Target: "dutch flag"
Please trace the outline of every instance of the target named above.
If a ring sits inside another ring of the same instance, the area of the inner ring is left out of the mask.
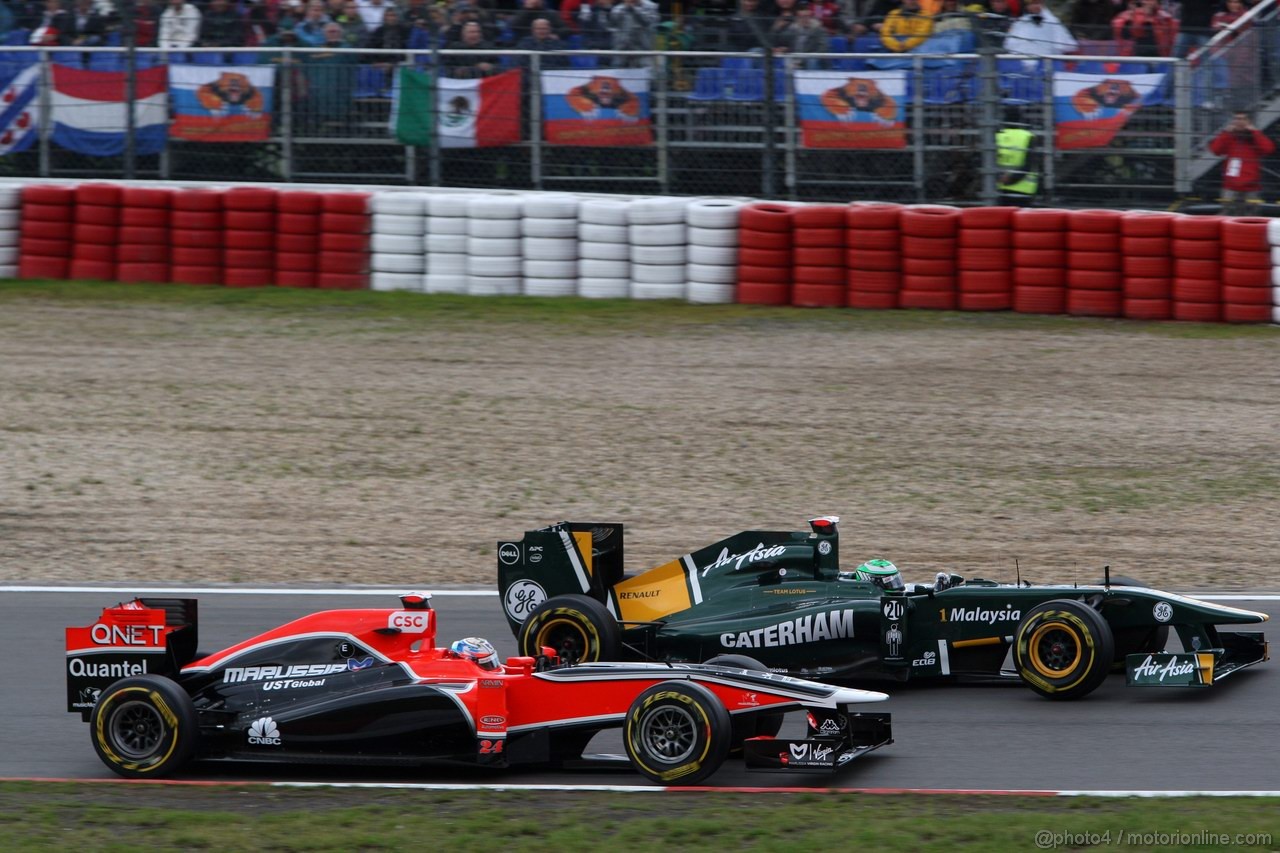
[[[126,72],[90,71],[54,64],[52,68],[53,89],[51,103],[54,142],[63,148],[94,156],[114,156],[124,152],[126,123]],[[167,93],[167,68],[160,66],[136,72],[135,143],[137,154],[159,153],[165,147],[168,118]]]

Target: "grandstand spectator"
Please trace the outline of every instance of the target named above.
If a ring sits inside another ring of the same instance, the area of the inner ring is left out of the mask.
[[[900,7],[900,0],[873,0],[865,15],[855,21],[851,27],[851,33],[855,37],[871,33],[877,35],[881,32],[883,25],[889,14]]]
[[[29,44],[34,45],[55,46],[63,43],[64,35],[72,29],[69,13],[62,8],[61,0],[45,0],[42,12],[37,19],[28,38]]]
[[[544,0],[523,0],[522,9],[510,20],[510,27],[518,41],[530,35],[532,22],[536,20],[547,20],[558,37],[562,38],[568,36],[568,28],[559,14],[545,7]]]
[[[762,48],[767,40],[764,22],[760,9],[760,0],[739,0],[739,10],[729,21],[726,34],[727,48],[731,51],[748,51]]]
[[[775,35],[773,51],[776,54],[802,54],[827,52],[829,45],[829,37],[827,31],[820,21],[815,18],[813,10],[809,3],[802,2],[795,6],[795,16],[786,27]],[[807,60],[807,68],[820,68],[820,60]]]
[[[425,0],[408,0],[402,9],[402,20],[408,25],[413,26],[420,20],[430,22],[430,17],[431,5]]]
[[[95,8],[93,0],[75,0],[74,8],[66,17],[68,31],[62,34],[62,43],[77,46],[94,46],[104,44],[108,26],[107,18]]]
[[[1245,15],[1247,10],[1243,0],[1226,0],[1224,8],[1213,15],[1210,22],[1210,28],[1215,35],[1219,32],[1230,29],[1233,24]],[[1228,37],[1228,40],[1235,38],[1238,32]],[[1244,29],[1248,28],[1247,23]]]
[[[198,39],[201,22],[201,13],[195,6],[182,0],[169,0],[168,6],[159,18],[158,47],[166,49],[185,49],[193,46]]]
[[[497,73],[501,70],[498,56],[478,54],[476,55],[454,55],[442,57],[442,61],[448,70],[448,76],[458,78],[485,77]],[[484,38],[484,32],[479,21],[470,21],[462,26],[460,40],[447,44],[450,49],[494,51],[494,45]]]
[[[360,15],[355,0],[344,0],[341,9],[336,16],[332,18],[332,22],[339,25],[343,33],[343,43],[348,47],[357,47],[362,43],[367,32],[363,19]]]
[[[381,25],[386,11],[393,6],[384,0],[357,0],[357,7],[367,29],[371,32]]]
[[[1121,9],[1121,4],[1115,0],[1075,0],[1070,10],[1070,30],[1078,39],[1105,40],[1113,38],[1112,27],[1112,20]]]
[[[840,4],[834,0],[809,0],[809,4],[813,11],[814,17],[827,31],[829,35],[839,33],[847,29],[844,11]]]
[[[777,47],[780,42],[782,32],[793,23],[795,16],[795,8],[798,0],[774,0],[776,13],[769,26],[768,37],[769,48]]]
[[[1173,53],[1177,24],[1173,17],[1161,8],[1159,0],[1139,0],[1136,4],[1117,15],[1111,22],[1115,39],[1132,42],[1134,55],[1142,57],[1169,56]]]
[[[901,7],[890,12],[884,21],[880,33],[881,40],[888,50],[901,53],[913,50],[923,44],[932,32],[933,19],[921,12],[919,0],[902,0]]]
[[[303,57],[302,77],[305,82],[303,89],[305,96],[298,111],[304,133],[318,133],[329,125],[339,124],[350,114],[356,75],[355,67],[356,55],[347,50],[347,34],[340,23],[332,22],[325,25],[323,47],[332,48],[326,51],[308,54]]]
[[[530,25],[530,34],[519,40],[516,45],[516,49],[541,52],[556,51],[561,51],[566,49],[565,43],[555,34],[550,21],[545,18],[534,18]],[[547,70],[564,68],[568,66],[568,58],[561,56],[548,56],[541,59],[540,69]],[[522,58],[523,62],[528,65],[528,58]]]
[[[577,25],[581,35],[584,49],[607,50],[612,47],[612,33],[610,25],[610,13],[613,6],[613,0],[591,0],[580,5],[577,15]]]
[[[135,45],[141,47],[152,47],[156,46],[158,31],[159,12],[154,0],[135,0],[133,19]]]
[[[298,39],[299,45],[305,47],[319,47],[324,45],[326,39],[325,28],[330,22],[323,0],[310,0],[306,7],[303,19],[295,25],[294,32]]]
[[[610,10],[610,25],[613,37],[613,49],[618,50],[627,50],[640,51],[652,49],[654,35],[660,19],[658,5],[650,0],[622,0]],[[621,59],[621,64],[642,65],[645,61],[632,58]]]
[[[1247,112],[1237,111],[1227,126],[1210,142],[1209,149],[1216,155],[1226,158],[1223,169],[1223,188],[1226,203],[1222,212],[1228,215],[1245,215],[1249,204],[1260,204],[1261,176],[1260,160],[1274,152],[1276,146],[1269,138],[1254,126]]]
[[[407,50],[412,28],[403,22],[399,11],[395,6],[389,6],[385,11],[381,25],[375,29],[367,36],[364,47],[379,50]],[[370,54],[366,61],[376,66],[388,69],[404,61],[404,56],[400,54]]]
[[[0,2],[0,36],[5,36],[14,29],[17,19],[13,11],[9,7],[7,3]]]
[[[1219,7],[1219,0],[1182,0],[1180,7],[1178,33],[1175,44],[1175,54],[1179,57],[1185,57],[1208,42],[1212,34],[1210,28],[1212,17]]]
[[[484,41],[496,42],[498,37],[498,29],[492,22],[487,13],[478,7],[467,3],[463,3],[453,7],[450,13],[451,20],[445,32],[444,42],[450,43],[462,40],[462,32],[466,24],[473,22],[480,23]]]
[[[1078,48],[1076,39],[1049,8],[1037,0],[1028,0],[1023,12],[1010,26],[1005,42],[1007,52],[1038,56],[1049,56],[1075,53]]]
[[[200,22],[198,45],[208,47],[228,47],[243,46],[245,42],[245,28],[243,19],[227,0],[210,0],[209,7],[202,16]]]
[[[948,33],[973,33],[975,29],[972,14],[965,9],[960,8],[957,0],[942,0],[939,11],[934,17],[932,35],[936,37]]]

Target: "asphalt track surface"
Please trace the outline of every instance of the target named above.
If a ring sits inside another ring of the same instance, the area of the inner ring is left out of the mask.
[[[851,787],[945,789],[1260,791],[1280,789],[1280,662],[1272,660],[1208,689],[1133,689],[1118,674],[1082,702],[1050,702],[1017,685],[861,684],[891,693],[891,700],[870,709],[892,711],[895,743],[856,762],[840,774],[747,773],[740,763],[727,762],[708,784],[767,787]],[[0,592],[0,646],[6,650],[0,683],[0,778],[116,779],[94,755],[85,723],[65,709],[63,628],[91,624],[102,607],[131,596],[115,592]],[[213,780],[487,783],[577,785],[638,785],[645,780],[628,770],[485,772],[438,766],[415,771],[355,768],[304,769],[207,763],[192,765],[180,779]],[[322,609],[397,606],[394,596],[220,594],[199,596],[201,649],[219,649],[291,619]],[[494,596],[449,595],[436,597],[440,643],[471,634],[490,638],[505,658],[515,646]],[[1280,600],[1232,600],[1225,603],[1280,616]],[[616,730],[600,734],[589,749],[601,753],[623,752]],[[784,734],[801,728],[800,714],[790,714]]]

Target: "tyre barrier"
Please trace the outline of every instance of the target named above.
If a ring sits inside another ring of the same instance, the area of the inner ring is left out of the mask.
[[[1142,211],[976,208],[881,203],[801,204],[733,199],[407,190],[357,191],[253,184],[219,188],[96,183],[0,184],[0,277],[388,290],[485,295],[577,296],[818,307],[951,309],[1236,323],[1280,322],[1280,220]]]

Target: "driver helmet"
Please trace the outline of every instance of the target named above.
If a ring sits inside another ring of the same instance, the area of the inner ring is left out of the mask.
[[[495,670],[499,669],[498,655],[493,645],[486,639],[475,637],[468,637],[454,642],[450,647],[450,651],[457,656],[474,662],[483,669],[490,670]]]
[[[884,589],[889,590],[901,590],[905,588],[904,584],[898,569],[892,562],[881,558],[876,558],[867,561],[857,567],[853,574],[856,580],[874,583]]]

